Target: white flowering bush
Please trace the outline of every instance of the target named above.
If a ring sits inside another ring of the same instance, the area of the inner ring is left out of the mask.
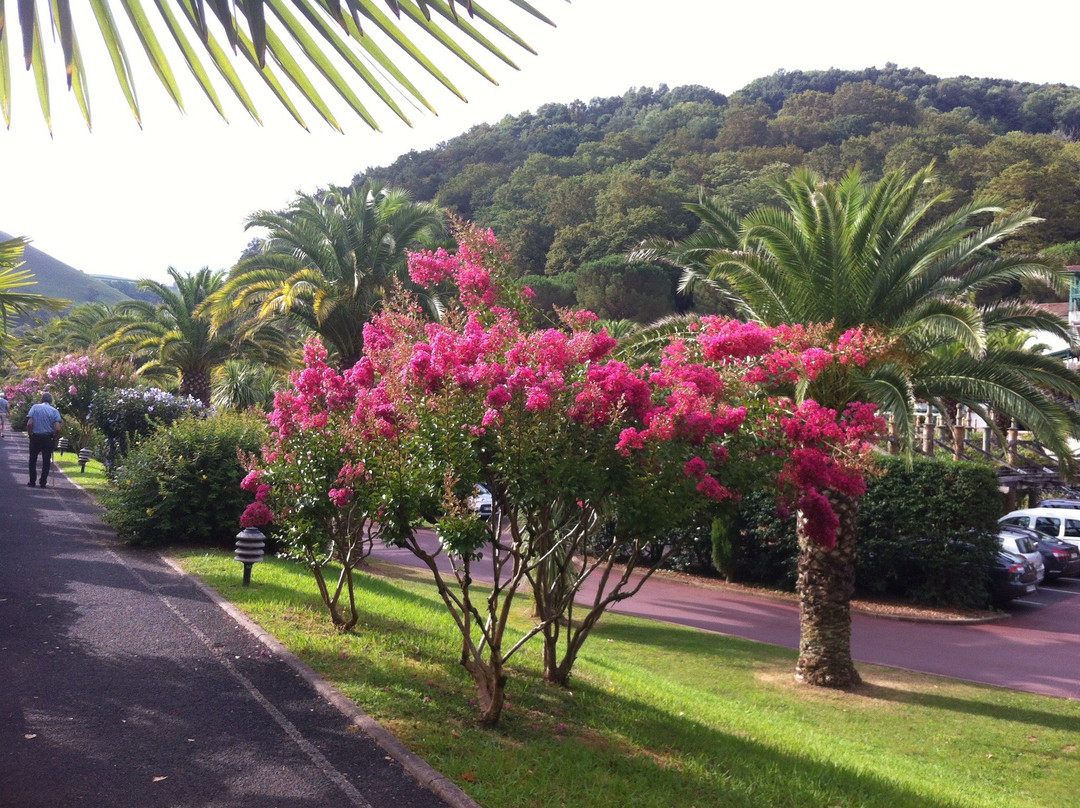
[[[172,424],[185,415],[205,413],[206,407],[191,396],[180,397],[156,388],[116,388],[99,391],[94,398],[90,410],[93,422],[104,436],[109,447],[109,460],[124,456],[133,440],[151,433],[160,426]]]

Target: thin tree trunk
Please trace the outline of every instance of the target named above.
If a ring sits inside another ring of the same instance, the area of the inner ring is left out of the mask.
[[[800,644],[795,676],[798,681],[817,686],[843,688],[858,684],[861,680],[852,660],[850,642],[851,632],[850,601],[854,591],[858,504],[854,498],[830,491],[825,492],[839,519],[835,548],[828,550],[806,536],[800,523],[797,590],[800,601]]]
[[[498,724],[505,701],[505,691],[507,678],[500,663],[495,660],[493,665],[471,657],[462,659],[462,664],[472,676],[477,687],[479,713],[476,720],[481,726],[493,727]]]

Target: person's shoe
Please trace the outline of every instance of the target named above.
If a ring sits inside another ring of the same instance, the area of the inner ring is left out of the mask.
[[[28,482],[28,486],[30,487],[34,487],[36,484],[37,483],[33,480],[32,480]]]
[[[39,487],[44,488],[48,487],[47,486],[47,484],[45,481],[41,481],[39,484]]]

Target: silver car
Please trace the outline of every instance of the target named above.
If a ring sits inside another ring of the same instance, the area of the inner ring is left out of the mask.
[[[1045,577],[1045,565],[1042,555],[1039,551],[1037,543],[1027,536],[1009,532],[1002,531],[997,534],[1003,550],[1022,556],[1030,562],[1035,569],[1037,577],[1036,584],[1042,583]]]

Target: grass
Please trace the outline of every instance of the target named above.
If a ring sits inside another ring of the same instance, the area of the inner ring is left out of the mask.
[[[76,453],[66,452],[62,455],[58,452],[53,453],[53,462],[73,481],[96,497],[107,487],[108,481],[103,464],[96,460],[87,461],[84,472],[80,470],[80,464]]]
[[[1080,702],[1029,695],[868,665],[859,666],[866,683],[852,693],[805,689],[792,683],[793,651],[622,616],[608,615],[588,640],[569,691],[546,685],[539,677],[538,646],[529,647],[512,664],[509,704],[497,730],[474,727],[471,681],[457,662],[458,641],[425,573],[378,564],[362,579],[362,623],[349,635],[337,635],[320,608],[310,576],[299,566],[275,559],[256,566],[251,587],[240,587],[240,568],[228,555],[191,551],[177,554],[184,566],[230,599],[411,748],[487,808],[543,806],[725,808],[742,806],[936,808],[1013,805],[1058,807],[1072,803],[1080,786]],[[526,625],[528,607],[523,602],[517,625]]]

